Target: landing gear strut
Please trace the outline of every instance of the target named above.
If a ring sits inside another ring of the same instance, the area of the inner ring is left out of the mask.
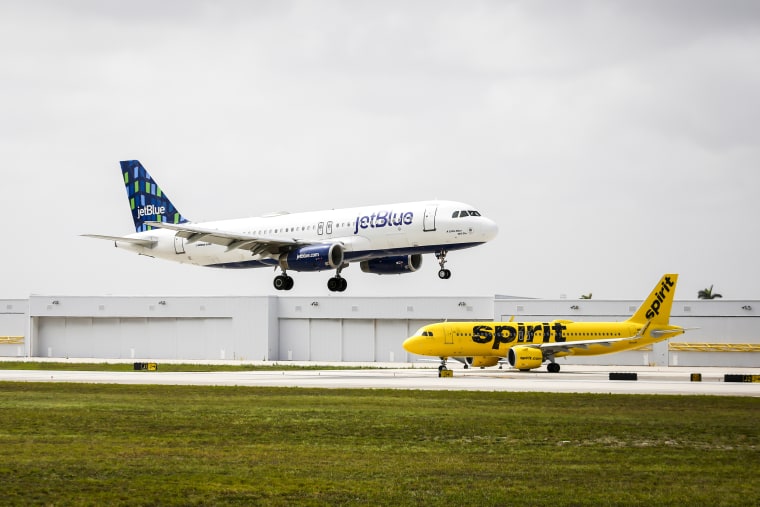
[[[449,279],[451,276],[451,272],[449,269],[445,269],[444,266],[447,261],[446,260],[447,250],[442,250],[439,252],[434,253],[438,259],[440,268],[438,275],[440,279]]]
[[[441,362],[438,368],[439,372],[439,376],[442,371],[446,371],[448,370],[447,365],[447,358],[443,357],[441,357]]]

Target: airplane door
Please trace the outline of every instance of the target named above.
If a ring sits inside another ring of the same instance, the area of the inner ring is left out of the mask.
[[[427,232],[436,230],[435,221],[437,210],[437,206],[429,206],[425,208],[423,224],[423,231]]]
[[[175,235],[174,238],[174,245],[175,253],[178,254],[183,254],[185,253],[184,244],[184,238],[179,237]]]
[[[449,344],[453,345],[454,343],[454,334],[451,328],[446,327],[445,329],[444,327],[444,332],[445,344]]]

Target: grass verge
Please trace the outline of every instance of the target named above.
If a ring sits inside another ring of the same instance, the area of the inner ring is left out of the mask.
[[[129,505],[555,505],[740,505],[760,499],[759,401],[749,397],[608,395],[181,386],[144,386],[41,383],[0,383],[0,472],[3,493],[0,504]]]
[[[362,369],[377,369],[376,366],[369,367],[361,366],[334,366],[314,364],[305,365],[301,364],[278,363],[264,364],[226,364],[162,363],[158,361],[150,361],[158,364],[158,370],[164,372],[217,372],[303,370],[339,370]],[[100,371],[119,372],[134,371],[134,363],[142,361],[110,363],[106,362],[98,363],[71,362],[23,361],[1,361],[0,370],[41,370],[70,371]]]

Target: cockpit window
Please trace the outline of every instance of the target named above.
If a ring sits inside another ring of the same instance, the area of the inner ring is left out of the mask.
[[[457,211],[453,211],[452,218],[459,218],[471,216],[476,217],[482,216],[481,215],[478,211],[474,210],[461,210]]]

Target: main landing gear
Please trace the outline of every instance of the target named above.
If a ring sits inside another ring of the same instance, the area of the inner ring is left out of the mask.
[[[333,292],[342,292],[346,290],[347,286],[347,280],[343,278],[338,274],[328,280],[327,285],[328,289]]]
[[[444,266],[447,261],[446,260],[447,250],[443,250],[435,253],[436,257],[438,258],[440,269],[438,275],[440,279],[449,279],[451,276],[451,272],[449,269],[445,269]]]
[[[273,285],[276,290],[283,290],[287,291],[292,289],[294,285],[294,280],[284,270],[283,273],[275,277],[273,281]],[[346,279],[342,278],[340,275],[340,269],[337,274],[328,280],[327,285],[328,289],[332,292],[342,292],[346,290],[348,284]]]
[[[560,370],[560,365],[554,362],[551,362],[547,364],[547,371],[551,373],[558,373]]]
[[[276,276],[273,281],[274,288],[277,290],[290,290],[294,287],[294,282],[293,278],[288,275],[284,272],[280,275]]]
[[[349,264],[343,264],[337,268],[335,276],[329,279],[327,284],[328,289],[332,292],[342,292],[346,290],[347,286],[347,280],[341,277],[341,270]]]

